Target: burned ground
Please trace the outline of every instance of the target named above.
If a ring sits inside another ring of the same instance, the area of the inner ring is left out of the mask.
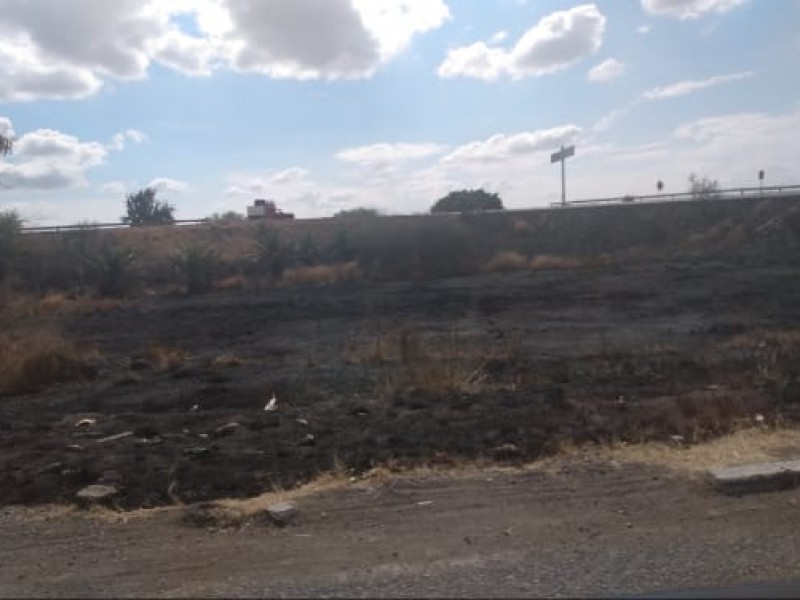
[[[743,265],[718,260],[675,258],[584,269],[486,274],[428,282],[372,283],[228,292],[199,297],[165,296],[142,298],[99,313],[23,320],[16,327],[60,327],[69,338],[97,350],[87,377],[40,393],[0,398],[0,504],[70,502],[79,488],[102,480],[122,486],[117,505],[128,508],[253,495],[274,488],[294,486],[335,467],[357,473],[377,465],[446,464],[475,458],[519,462],[556,452],[566,443],[661,440],[692,443],[756,421],[792,418],[793,363],[800,344],[800,280],[795,266]],[[263,410],[273,394],[277,401],[275,411]]]

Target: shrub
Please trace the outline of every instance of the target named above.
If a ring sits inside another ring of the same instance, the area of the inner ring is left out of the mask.
[[[285,265],[284,248],[278,233],[275,229],[266,226],[261,224],[256,231],[253,251],[249,254],[260,273],[265,271],[274,279],[278,279],[283,272]]]
[[[178,275],[189,294],[195,294],[204,293],[211,289],[214,278],[219,265],[219,255],[216,250],[197,244],[191,243],[182,247],[173,257],[173,263]]]
[[[517,252],[513,251],[499,252],[487,262],[482,269],[486,272],[492,272],[509,271],[526,269],[530,262],[528,258]]]
[[[88,256],[84,259],[88,265],[90,276],[96,285],[98,293],[102,296],[111,297],[122,297],[131,291],[136,281],[136,277],[134,269],[135,259],[133,252],[113,242],[105,241],[99,250],[97,256]]]
[[[134,226],[168,224],[174,224],[174,207],[165,202],[161,202],[156,199],[156,189],[152,188],[147,188],[133,194],[129,194],[126,199],[126,208],[127,212],[126,216],[122,217],[122,222]]]
[[[13,210],[0,211],[0,282],[2,282],[10,273],[13,268],[17,249],[17,244],[22,225],[22,222],[17,212]]]

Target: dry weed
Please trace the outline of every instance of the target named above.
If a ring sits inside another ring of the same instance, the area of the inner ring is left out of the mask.
[[[145,355],[146,359],[150,362],[155,370],[159,372],[171,371],[182,366],[186,359],[186,353],[180,348],[160,343],[152,343],[148,345]]]
[[[609,266],[613,264],[613,260],[610,256],[604,255],[597,258],[589,258],[562,256],[541,255],[537,255],[530,261],[529,268],[534,271],[545,270],[569,270],[585,268],[597,268]]]
[[[507,251],[498,253],[483,265],[483,271],[488,273],[519,270],[523,270],[527,268],[529,264],[529,259],[525,256],[518,252],[512,251]]]
[[[297,267],[290,268],[285,270],[282,276],[282,282],[289,284],[303,284],[326,285],[357,280],[361,277],[360,270],[356,262],[350,262],[340,264]]]
[[[26,331],[0,335],[0,393],[15,395],[40,391],[55,384],[84,379],[90,376],[87,366],[87,361],[98,357],[96,352],[81,349],[57,333],[45,331]]]
[[[219,291],[231,291],[244,289],[247,285],[247,280],[244,276],[239,275],[233,276],[220,280],[216,281],[212,284],[213,289]]]

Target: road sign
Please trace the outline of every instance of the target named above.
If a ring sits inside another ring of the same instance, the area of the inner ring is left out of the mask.
[[[552,154],[551,159],[551,163],[560,162],[575,155],[575,145],[563,148],[559,152]]]
[[[575,145],[571,146],[567,147],[562,146],[559,152],[552,154],[551,159],[551,163],[561,162],[562,187],[562,205],[566,206],[566,173],[565,169],[566,159],[575,156]]]

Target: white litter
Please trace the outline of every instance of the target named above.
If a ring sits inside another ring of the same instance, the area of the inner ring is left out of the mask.
[[[273,396],[268,403],[264,406],[264,411],[269,412],[275,411],[277,408],[277,400],[275,396],[273,394]]]
[[[97,420],[92,418],[86,418],[79,420],[75,425],[75,427],[90,427],[96,424]]]

